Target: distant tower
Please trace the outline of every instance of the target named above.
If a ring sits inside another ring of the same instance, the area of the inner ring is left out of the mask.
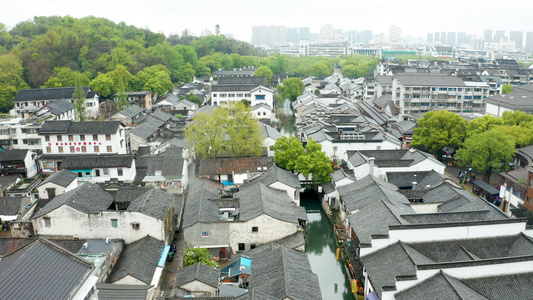
[[[526,52],[533,53],[533,32],[527,32],[526,35],[526,44],[525,48]]]
[[[493,35],[492,30],[488,29],[485,29],[483,35],[484,41],[488,43],[492,42],[492,39]]]
[[[522,31],[511,31],[509,35],[509,40],[515,42],[515,47],[518,49],[523,49],[523,37],[524,35]]]
[[[325,41],[332,41],[333,39],[333,26],[330,24],[326,24],[320,28],[320,38]]]
[[[433,43],[433,33],[427,33],[427,40],[426,38],[427,43]]]
[[[401,28],[394,25],[393,25],[389,27],[389,43],[392,43],[400,41],[401,37]]]

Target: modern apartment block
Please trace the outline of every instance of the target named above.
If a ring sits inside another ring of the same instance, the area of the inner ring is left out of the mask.
[[[454,112],[470,112],[483,111],[485,106],[485,100],[489,95],[489,85],[484,82],[465,82],[460,77],[445,75],[395,75],[392,84],[392,100],[399,109],[400,114],[407,115],[415,113],[423,113],[435,110],[446,110]]]

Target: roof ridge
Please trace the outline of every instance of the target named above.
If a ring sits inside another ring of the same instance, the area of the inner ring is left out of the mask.
[[[444,270],[440,270],[440,272],[446,281],[454,292],[460,299],[464,299],[459,293],[454,286],[450,281],[447,274],[442,271]],[[471,289],[470,286],[469,288]]]
[[[285,247],[284,245],[280,245],[282,263],[283,273],[284,280],[283,281],[284,283],[285,295],[289,295],[289,291],[288,284],[286,276],[287,273],[285,263]]]
[[[132,268],[129,270],[128,275],[130,275],[138,279],[140,279],[132,275],[131,273],[136,269],[137,265],[138,262],[140,258],[140,253],[141,255],[142,251],[146,245],[149,235],[147,235],[143,238],[137,241],[141,241],[141,246],[140,244],[139,250],[134,260]]]

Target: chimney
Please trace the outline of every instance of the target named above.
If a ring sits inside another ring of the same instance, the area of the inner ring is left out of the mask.
[[[370,157],[369,160],[369,174],[373,176],[374,176],[374,163],[375,159],[374,157]]]

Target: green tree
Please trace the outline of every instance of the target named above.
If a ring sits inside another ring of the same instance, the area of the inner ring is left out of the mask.
[[[185,251],[184,257],[183,259],[185,266],[189,266],[193,265],[197,263],[201,263],[210,267],[214,268],[218,268],[218,263],[213,260],[207,248],[201,248],[197,247],[199,248],[190,248]]]
[[[192,149],[196,156],[196,158],[203,159],[211,159],[222,153],[226,131],[224,125],[228,117],[227,110],[213,110],[211,114],[203,113],[198,113],[190,124],[186,127],[185,134],[188,146]]]
[[[502,86],[502,94],[505,94],[513,92],[513,88],[511,84],[506,84]]]
[[[178,81],[183,82],[190,82],[194,79],[195,75],[195,71],[190,63],[186,63],[185,65],[180,66],[179,70],[178,71]]]
[[[330,175],[332,171],[332,167],[329,159],[324,152],[321,151],[322,146],[312,139],[309,139],[305,149],[296,137],[291,136],[290,138],[285,137],[279,138],[271,148],[271,149],[275,151],[275,161],[278,166],[290,171],[300,173],[306,177],[312,174],[312,179],[313,183],[324,182],[330,182],[331,180]]]
[[[455,157],[460,165],[467,165],[477,170],[485,172],[489,181],[494,169],[500,168],[504,162],[511,162],[516,152],[515,141],[504,133],[494,130],[490,130],[472,136],[466,140],[463,147],[456,152]]]
[[[262,150],[262,141],[259,121],[252,116],[251,109],[242,102],[237,102],[233,107],[229,107],[229,117],[226,124],[226,133],[228,138],[225,142],[225,149],[234,157],[255,157],[260,155]],[[221,110],[225,108],[217,108]]]
[[[485,115],[485,116],[477,118],[474,119],[470,121],[467,127],[466,133],[467,137],[483,132],[489,130],[493,127],[496,126],[503,125],[503,119],[499,117],[497,117],[490,115]]]
[[[266,80],[267,83],[272,79],[273,73],[271,69],[266,66],[262,66],[255,70],[253,76],[264,76]]]
[[[285,80],[284,79],[283,86],[279,85],[277,87],[278,91],[282,96],[285,99],[289,98],[291,101],[294,100],[304,92],[305,86],[302,81],[301,79],[295,77],[293,78],[289,78]]]
[[[99,73],[97,77],[91,81],[90,85],[92,89],[93,90],[97,92],[101,97],[105,99],[108,99],[114,95],[116,91],[115,88],[115,84],[110,76],[106,73]]]
[[[326,156],[325,152],[321,151],[322,146],[312,139],[309,139],[305,148],[305,153],[298,158],[296,165],[296,169],[303,175],[307,178],[310,175],[312,175],[312,183],[322,183],[331,182],[330,174],[332,173],[332,167],[330,159]]]
[[[107,75],[112,79],[114,86],[115,90],[118,91],[121,86],[125,91],[127,88],[133,80],[134,76],[130,73],[126,67],[122,65],[116,65],[114,70],[108,73]]]
[[[186,98],[187,100],[197,104],[200,105],[204,104],[203,103],[201,99],[197,96],[191,92],[188,94],[187,94]]]
[[[76,121],[85,121],[85,109],[86,111],[85,103],[86,95],[84,90],[80,84],[81,80],[76,80],[75,90],[72,96],[74,107]]]
[[[533,122],[533,115],[528,114],[524,112],[518,111],[509,112],[511,111],[504,111],[502,115],[503,123],[507,125],[520,125],[523,123],[529,123]]]
[[[322,61],[314,65],[313,70],[313,75],[317,77],[322,76],[328,76],[332,74],[334,69],[333,65],[329,63],[326,61]]]
[[[288,137],[284,136],[279,138],[271,148],[271,150],[274,150],[275,156],[275,163],[280,167],[295,172],[297,168],[298,159],[305,154],[305,150],[300,142],[296,137],[292,136]]]
[[[434,153],[446,146],[450,146],[457,148],[461,146],[466,133],[467,121],[457,114],[444,110],[432,111],[427,113],[417,122],[418,126],[414,131],[413,139],[411,143],[413,147],[421,146],[425,147]]]
[[[359,72],[356,66],[352,64],[348,64],[342,68],[342,75],[349,77],[354,77],[352,78],[358,77]]]
[[[50,88],[63,87],[63,86],[60,79],[57,77],[51,77],[45,84],[40,87],[43,88]]]
[[[494,126],[492,130],[501,132],[511,138],[515,141],[517,147],[524,147],[533,144],[533,128],[530,123],[530,126],[515,125],[499,126]]]
[[[25,89],[29,86],[24,82],[23,67],[20,59],[14,54],[9,54],[5,55],[0,55],[0,112],[9,112],[9,110],[13,108],[13,101],[19,89]]]
[[[126,85],[122,82],[122,79],[119,79],[118,86],[116,92],[116,105],[118,110],[120,111],[124,109],[128,106],[129,106],[129,103],[127,99]]]

